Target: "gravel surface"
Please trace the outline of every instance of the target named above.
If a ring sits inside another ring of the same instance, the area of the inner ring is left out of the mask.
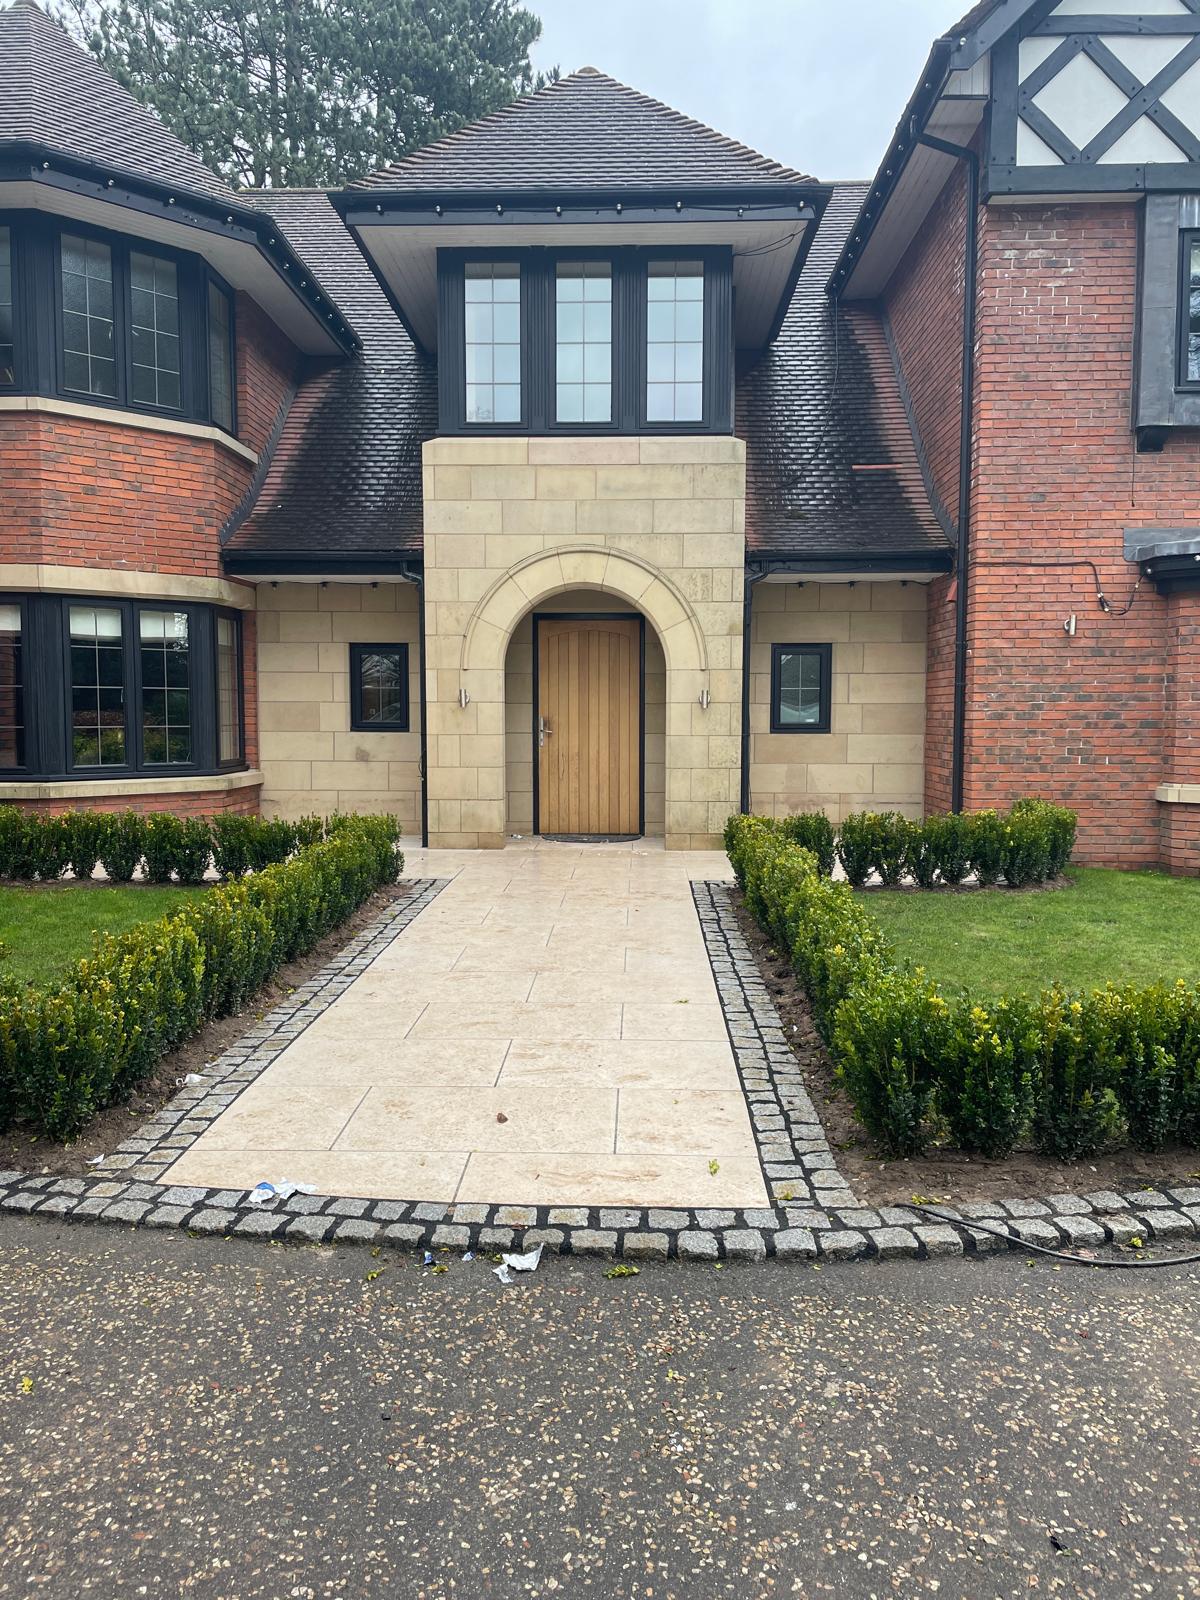
[[[606,1280],[604,1262],[548,1257],[535,1276],[503,1289],[484,1260],[433,1273],[414,1259],[349,1247],[300,1248],[4,1218],[0,1235],[0,1596],[196,1597],[200,1600],[435,1600],[588,1595],[635,1600],[783,1597],[1200,1597],[1199,1307],[1195,1271],[1117,1274],[1002,1259],[816,1267],[809,1264],[643,1266],[639,1277]]]

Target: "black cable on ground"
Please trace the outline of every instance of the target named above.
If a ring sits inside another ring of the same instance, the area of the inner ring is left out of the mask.
[[[1003,1240],[1014,1248],[1031,1251],[1083,1267],[1116,1270],[1180,1267],[1200,1263],[1200,1253],[1166,1259],[1095,1259],[1025,1241],[1011,1232],[992,1226],[976,1219],[966,1219],[944,1213],[933,1207],[915,1202],[898,1202],[898,1206],[926,1215],[946,1224],[978,1230]]]

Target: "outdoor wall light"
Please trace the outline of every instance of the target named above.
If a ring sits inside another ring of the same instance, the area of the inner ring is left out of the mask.
[[[470,693],[464,688],[460,688],[458,697],[460,708],[465,710],[470,702]]]
[[[1074,638],[1077,633],[1077,614],[1071,613],[1064,621],[1063,625],[1064,633],[1070,638]]]
[[[699,704],[702,710],[706,711],[710,708],[711,700],[710,692],[707,687],[700,690],[699,698]]]

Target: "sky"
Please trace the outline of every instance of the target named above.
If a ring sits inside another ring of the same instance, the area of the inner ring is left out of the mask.
[[[777,160],[824,180],[868,179],[874,175],[935,39],[969,10],[969,0],[523,0],[543,21],[543,35],[531,54],[537,68],[559,67],[565,73],[590,64]]]

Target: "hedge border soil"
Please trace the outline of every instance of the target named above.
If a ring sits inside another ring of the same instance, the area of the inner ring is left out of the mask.
[[[67,1176],[95,1176],[100,1169],[88,1163],[97,1156],[109,1154],[176,1095],[186,1074],[202,1073],[205,1067],[244,1034],[248,1027],[327,965],[357,932],[378,919],[385,908],[410,892],[411,885],[402,881],[375,892],[353,915],[325,936],[307,955],[283,966],[238,1012],[209,1023],[185,1044],[161,1060],[154,1072],[140,1082],[127,1103],[101,1111],[77,1139],[67,1143],[32,1136],[16,1128],[0,1135],[0,1167],[13,1167],[34,1173]]]
[[[856,1196],[867,1205],[897,1204],[915,1197],[950,1203],[1007,1199],[1011,1196],[1139,1187],[1141,1183],[1176,1182],[1183,1178],[1200,1180],[1200,1152],[1174,1145],[1152,1155],[1128,1147],[1072,1164],[1020,1149],[1007,1158],[990,1159],[949,1148],[933,1148],[920,1158],[890,1161],[879,1154],[856,1116],[815,1023],[807,995],[789,963],[750,912],[740,891],[731,886],[730,895],[741,929],[794,1052],[838,1165]]]

